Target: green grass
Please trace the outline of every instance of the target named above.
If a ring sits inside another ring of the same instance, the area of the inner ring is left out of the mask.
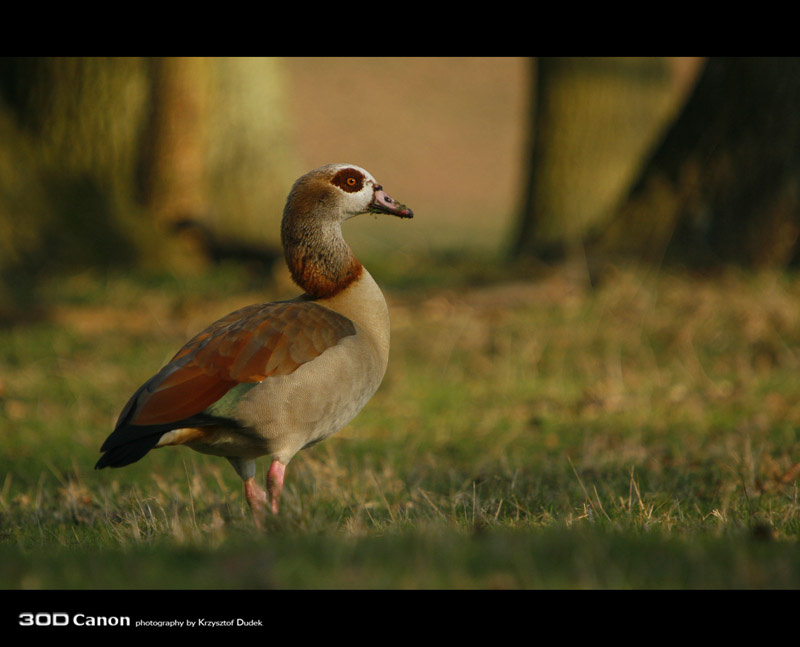
[[[392,355],[385,383],[361,415],[337,436],[298,456],[289,466],[281,513],[258,532],[250,518],[238,478],[226,462],[181,448],[158,450],[128,469],[93,471],[99,448],[130,393],[195,332],[214,318],[249,302],[285,297],[285,286],[256,289],[248,276],[231,267],[193,278],[156,275],[66,277],[44,288],[51,309],[43,319],[0,330],[0,582],[2,588],[791,588],[800,587],[800,435],[800,276],[730,272],[705,280],[679,274],[620,271],[592,289],[573,271],[563,270],[520,281],[518,267],[505,275],[486,260],[442,258],[403,267],[377,262],[367,265],[388,291],[393,324]]]

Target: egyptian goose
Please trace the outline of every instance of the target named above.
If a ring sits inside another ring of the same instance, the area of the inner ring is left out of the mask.
[[[283,215],[281,231],[285,258],[293,279],[306,292],[292,300],[247,306],[220,319],[190,340],[164,367],[137,390],[121,412],[114,431],[103,444],[96,469],[125,466],[142,458],[151,448],[183,444],[199,452],[226,457],[243,480],[246,498],[257,522],[266,505],[277,514],[286,466],[297,452],[327,438],[348,424],[365,405],[382,382],[388,361],[390,325],[387,306],[381,290],[344,241],[340,225],[348,218],[363,213],[385,213],[404,218],[413,218],[412,210],[392,199],[366,170],[354,165],[330,164],[312,171],[298,179],[289,193]],[[255,481],[256,459],[264,455],[273,456],[266,479],[269,496]]]

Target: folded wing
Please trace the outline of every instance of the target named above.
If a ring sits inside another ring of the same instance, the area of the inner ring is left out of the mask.
[[[202,413],[238,384],[260,382],[270,377],[290,374],[302,365],[314,359],[345,337],[355,334],[354,325],[349,319],[312,301],[298,300],[248,306],[236,311],[214,323],[193,338],[155,375],[134,394],[121,413],[114,431],[101,447],[101,451],[107,452],[127,443],[153,436],[142,448],[147,447],[141,455],[156,444],[161,433],[182,426],[221,424]],[[111,457],[102,457],[98,467],[117,464]]]

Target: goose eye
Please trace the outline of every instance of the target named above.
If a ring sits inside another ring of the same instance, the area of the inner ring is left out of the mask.
[[[343,168],[331,179],[331,183],[349,193],[355,193],[362,189],[364,184],[364,176],[355,169],[351,168]]]

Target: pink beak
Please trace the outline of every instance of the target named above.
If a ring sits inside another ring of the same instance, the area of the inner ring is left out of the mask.
[[[380,185],[375,188],[373,199],[369,207],[369,211],[373,213],[385,213],[404,218],[413,218],[413,211],[404,205],[399,203],[392,198],[383,190]]]

